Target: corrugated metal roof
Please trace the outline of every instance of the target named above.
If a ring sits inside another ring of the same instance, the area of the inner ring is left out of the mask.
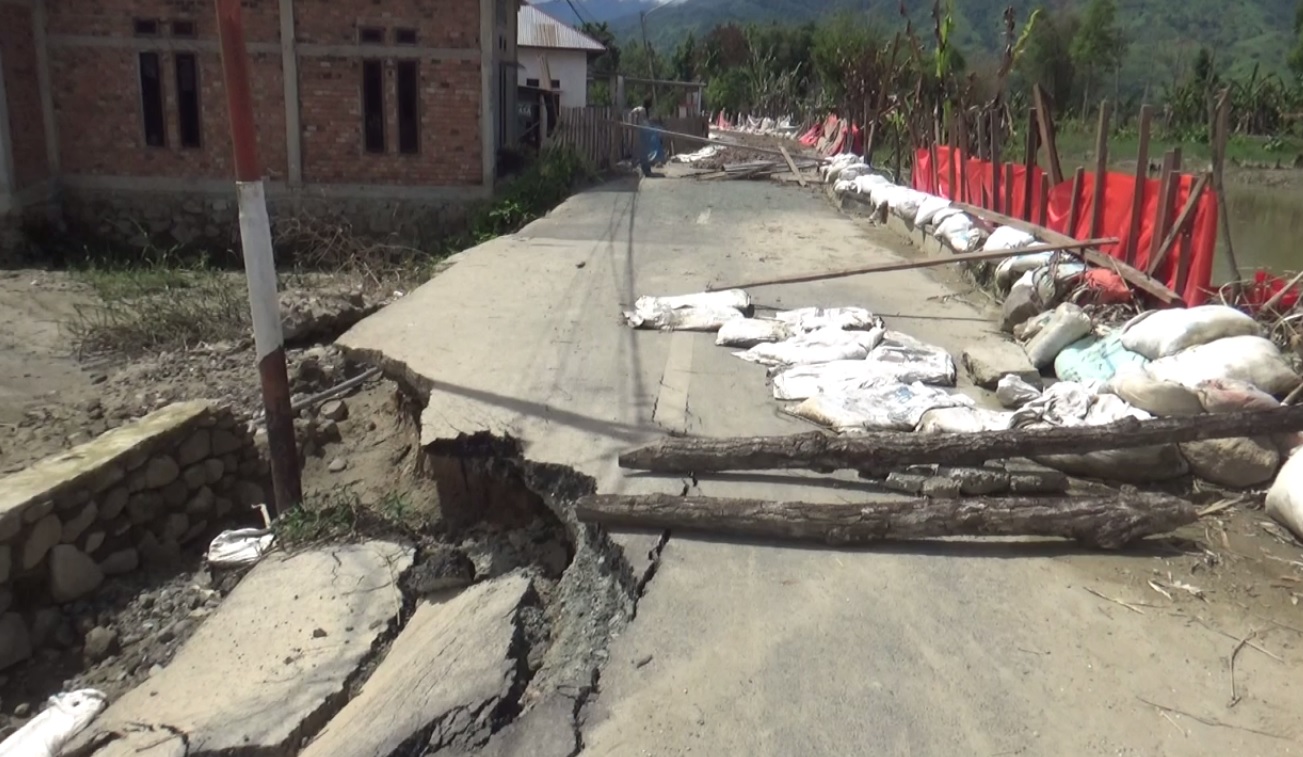
[[[525,5],[518,10],[518,46],[525,47],[601,51],[605,50],[604,46],[589,37],[530,5]]]

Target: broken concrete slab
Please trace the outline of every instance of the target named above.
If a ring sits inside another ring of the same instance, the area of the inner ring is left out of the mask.
[[[521,680],[524,651],[517,648],[520,635],[516,611],[536,600],[530,579],[518,573],[473,586],[445,601],[421,604],[360,692],[327,725],[301,753],[301,757],[387,757],[403,749],[423,753],[423,743],[460,748],[480,743],[490,735],[493,716],[500,706],[514,707],[526,681]]]
[[[476,757],[572,757],[581,751],[575,719],[576,699],[558,694],[537,705],[501,731],[495,734],[488,743],[474,753]]]
[[[328,718],[376,643],[403,608],[398,581],[412,563],[413,549],[393,543],[375,541],[267,557],[248,574],[162,671],[117,701],[75,742],[69,753],[85,755],[87,746],[120,740],[141,729],[155,729],[183,736],[190,754],[244,753],[288,754]]]
[[[1014,375],[1035,387],[1041,386],[1041,376],[1039,370],[1034,367],[1023,348],[1016,344],[1006,341],[989,340],[983,343],[970,345],[962,352],[962,360],[974,383],[980,387],[994,390],[1000,379],[1007,375]]]
[[[143,728],[124,731],[121,738],[115,739],[94,753],[94,757],[187,757],[188,752],[185,741],[181,736],[160,728]]]

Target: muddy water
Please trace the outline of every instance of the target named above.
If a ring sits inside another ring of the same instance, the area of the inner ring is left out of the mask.
[[[1303,188],[1295,186],[1274,186],[1231,184],[1227,188],[1230,229],[1236,257],[1246,278],[1260,267],[1279,273],[1303,270]],[[1214,270],[1214,282],[1222,283],[1233,277],[1225,255],[1224,242],[1219,242],[1219,254]]]

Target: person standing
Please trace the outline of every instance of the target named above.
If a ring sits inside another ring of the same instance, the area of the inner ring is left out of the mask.
[[[652,101],[649,97],[644,99],[642,105],[633,109],[630,115],[630,123],[637,127],[635,139],[635,149],[642,174],[646,177],[652,176],[651,165],[651,134],[648,130]]]

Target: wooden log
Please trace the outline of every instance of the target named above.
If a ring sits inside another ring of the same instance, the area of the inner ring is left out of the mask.
[[[1115,259],[1096,249],[1086,248],[1077,253],[1085,262],[1095,266],[1115,271],[1123,280],[1167,305],[1183,305],[1184,301],[1179,295],[1164,284],[1120,260]],[[1076,241],[1073,237],[1056,232],[1048,228],[963,203],[953,204],[975,217],[984,219],[994,224],[1005,225],[1031,233],[1052,244],[1069,244]]]
[[[1186,203],[1169,232],[1159,247],[1155,257],[1150,261],[1148,272],[1151,276],[1166,258],[1173,246],[1185,231],[1195,215],[1200,199],[1211,178],[1211,174],[1205,173],[1198,180],[1192,189]]]
[[[961,536],[1009,537],[1024,536],[1069,538],[1095,548],[1118,549],[1150,535],[1165,533],[1198,520],[1197,510],[1187,501],[1163,494],[1118,492],[1105,495],[1042,497],[992,497],[953,499],[887,499],[834,505],[793,502],[664,495],[589,495],[576,502],[576,515],[581,521],[599,523],[607,527],[686,531],[730,537],[756,538],[837,546],[855,546],[890,540],[911,540]]]
[[[1303,406],[1268,410],[1165,418],[1142,421],[1130,418],[1108,425],[954,433],[920,434],[909,432],[882,432],[853,437],[833,436],[818,431],[786,436],[723,438],[668,438],[620,455],[619,464],[624,468],[662,473],[697,474],[752,470],[811,470],[829,472],[844,469],[884,473],[917,464],[980,465],[988,460],[1091,452],[1142,447],[1161,444],[1303,431]]]
[[[788,150],[784,147],[779,147],[780,151],[791,172],[794,174],[799,185],[803,188],[807,187],[806,181],[790,154]]]
[[[1084,182],[1084,176],[1085,172],[1083,167],[1078,167],[1075,173],[1072,185],[1072,191],[1067,230],[1069,235],[1075,235],[1077,228],[1080,215],[1080,201],[1081,189]]]
[[[1105,189],[1109,182],[1109,128],[1110,120],[1113,115],[1113,103],[1106,100],[1100,104],[1100,127],[1095,137],[1095,196],[1091,203],[1091,237],[1100,236],[1100,229],[1104,227],[1104,204],[1109,200],[1105,196]]]
[[[1152,106],[1146,104],[1141,106],[1139,118],[1139,140],[1135,173],[1135,188],[1133,194],[1131,221],[1125,244],[1124,258],[1128,264],[1135,265],[1139,249],[1139,237],[1145,199],[1145,191],[1148,180],[1148,162],[1150,135],[1153,111]]]
[[[1039,123],[1040,139],[1047,152],[1046,158],[1052,184],[1056,186],[1064,181],[1064,176],[1058,152],[1051,110],[1048,96],[1038,83],[1033,89],[1034,103],[1037,113]]]
[[[853,269],[764,280],[724,286],[711,284],[706,291],[718,291],[732,289],[745,289],[773,285],[803,283],[867,274],[933,267],[956,263],[999,260],[1020,255],[1052,251],[1076,250],[1089,246],[1116,243],[1118,239],[1083,240],[1069,244],[1039,244],[1003,250],[962,253],[879,264]]]

